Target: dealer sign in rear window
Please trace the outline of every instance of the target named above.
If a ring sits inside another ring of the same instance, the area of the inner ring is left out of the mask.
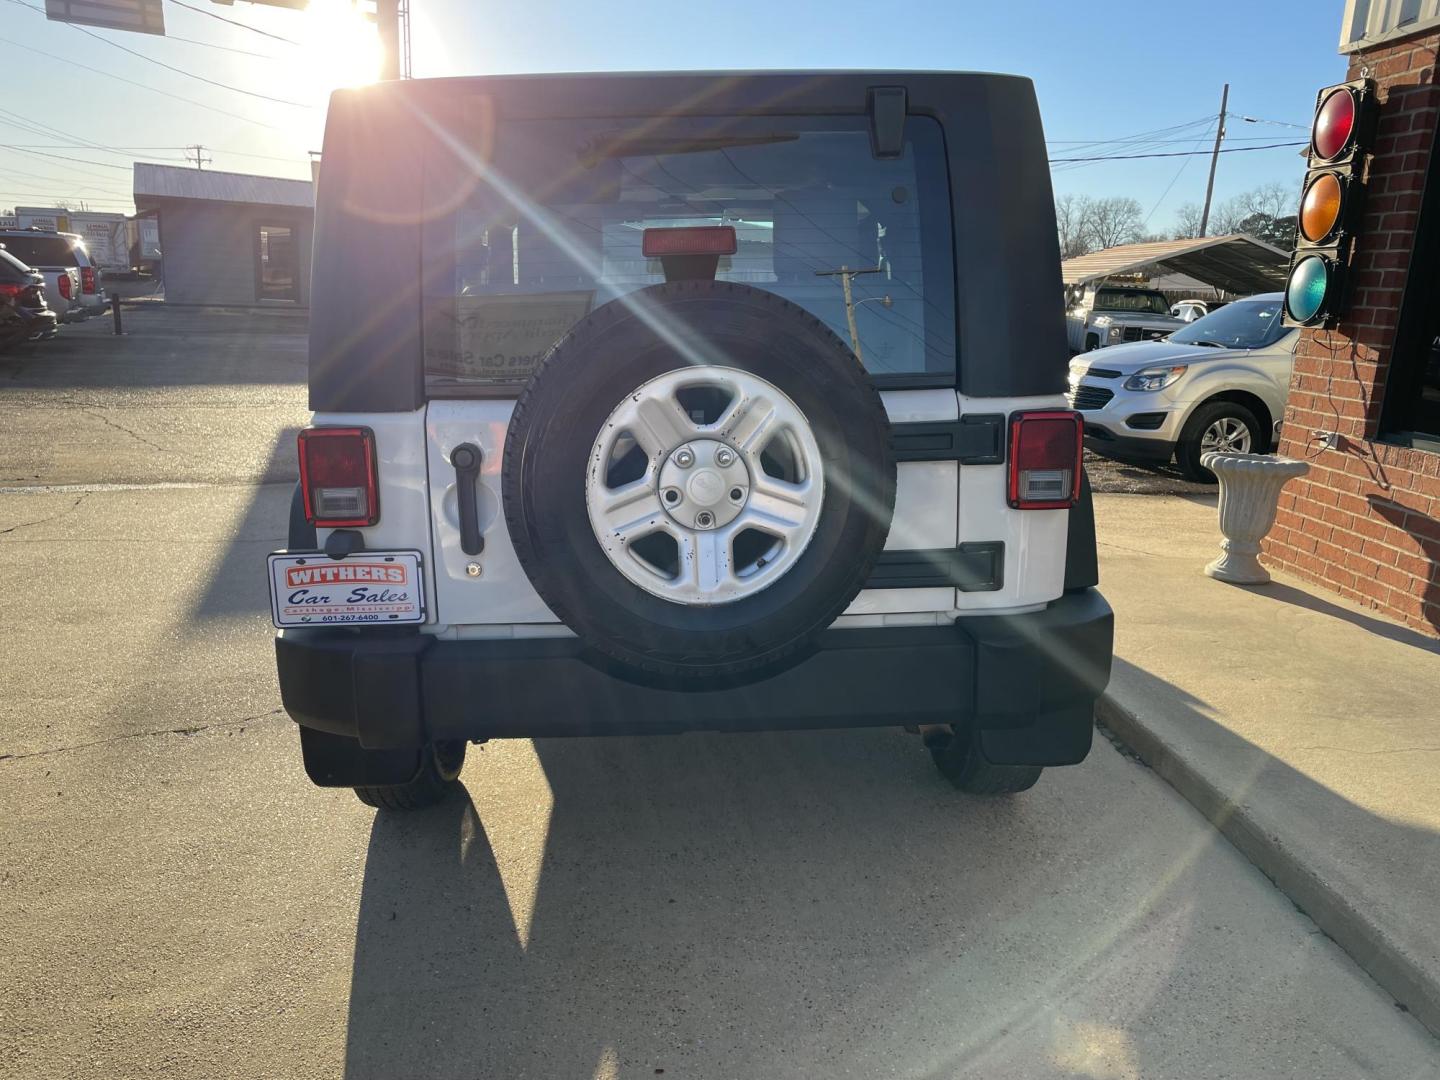
[[[337,561],[321,553],[276,553],[268,556],[273,623],[278,627],[372,623],[387,624],[424,622],[425,614],[419,552],[361,552]]]

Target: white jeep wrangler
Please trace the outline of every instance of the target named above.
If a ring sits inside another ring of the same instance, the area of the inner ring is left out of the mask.
[[[1080,762],[1091,745],[1093,704],[1109,677],[1113,619],[1097,585],[1093,516],[1080,464],[1082,423],[1065,405],[1065,326],[1052,304],[1060,274],[1042,132],[1030,82],[995,75],[803,73],[495,77],[394,83],[336,94],[330,109],[317,200],[310,357],[311,427],[303,431],[288,550],[269,557],[280,689],[316,784],[352,787],[367,804],[401,810],[434,802],[457,780],[467,742],[496,738],[892,725],[920,733],[942,772],[967,792],[1010,793],[1032,786],[1044,766]]]

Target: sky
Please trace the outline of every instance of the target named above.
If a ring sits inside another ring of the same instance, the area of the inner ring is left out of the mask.
[[[1056,195],[1133,196],[1143,205],[1149,231],[1164,232],[1183,203],[1202,201],[1222,85],[1229,81],[1231,120],[1216,180],[1216,202],[1272,181],[1298,185],[1303,169],[1297,148],[1239,150],[1304,139],[1316,89],[1345,78],[1345,61],[1337,52],[1343,0],[1210,0],[1206,3],[1079,3],[1074,0],[908,0],[731,0],[723,4],[658,0],[411,0],[415,77],[551,71],[772,69],[985,70],[1028,76],[1035,81],[1049,146]],[[373,78],[379,59],[374,33],[345,0],[312,0],[312,10],[301,12],[248,3],[164,0],[167,37],[76,27],[49,21],[38,11],[44,0],[0,0],[0,53],[5,59],[7,93],[0,107],[0,208],[84,203],[89,209],[133,211],[130,165],[135,159],[185,165],[188,145],[200,143],[209,168],[308,178],[309,151],[321,149],[325,103],[332,88]],[[1057,159],[1189,152],[1199,155],[1078,162]]]

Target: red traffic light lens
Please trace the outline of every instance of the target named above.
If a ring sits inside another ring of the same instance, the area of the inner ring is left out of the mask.
[[[1327,238],[1335,231],[1340,218],[1343,194],[1340,182],[1336,175],[1326,172],[1319,175],[1306,188],[1302,199],[1299,219],[1301,235],[1308,242],[1317,243]]]
[[[1357,111],[1355,98],[1350,88],[1341,86],[1325,97],[1318,108],[1312,134],[1312,148],[1316,156],[1327,161],[1338,157],[1349,143],[1354,132]]]

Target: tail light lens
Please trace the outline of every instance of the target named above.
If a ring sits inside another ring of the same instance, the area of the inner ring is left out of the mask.
[[[24,284],[12,283],[0,283],[0,297],[4,297],[13,299],[17,301],[23,297],[30,286]]]
[[[63,272],[59,275],[58,282],[58,291],[61,297],[67,300],[72,299],[72,282],[68,273]]]
[[[1059,509],[1072,507],[1079,498],[1083,447],[1083,421],[1078,413],[1066,410],[1021,412],[1013,415],[1010,422],[1010,460],[1008,478],[1008,503],[1015,509]]]
[[[90,295],[96,293],[97,280],[95,267],[80,267],[81,282],[82,290],[84,294]]]
[[[374,437],[371,429],[358,427],[318,427],[301,430],[298,441],[300,479],[307,520],[318,527],[358,527],[374,525],[379,519],[379,511]]]

